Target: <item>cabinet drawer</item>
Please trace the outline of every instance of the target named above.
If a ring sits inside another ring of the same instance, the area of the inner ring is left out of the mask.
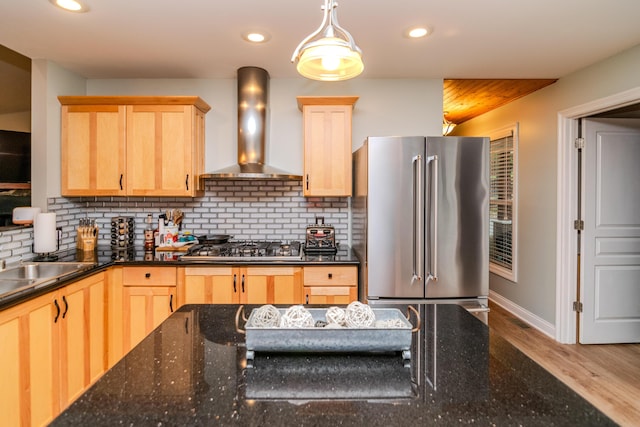
[[[304,286],[357,286],[357,268],[350,266],[329,266],[325,267],[304,267]]]
[[[234,274],[233,267],[221,266],[214,267],[188,267],[184,268],[184,272],[185,276],[226,276],[230,277]]]
[[[123,276],[123,286],[176,286],[176,267],[125,267],[122,272]]]
[[[310,296],[351,296],[353,291],[353,286],[333,286],[329,287],[323,286],[313,286],[311,287],[305,287],[305,293]]]

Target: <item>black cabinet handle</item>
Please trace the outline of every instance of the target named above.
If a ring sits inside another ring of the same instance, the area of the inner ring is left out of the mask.
[[[237,288],[236,284],[237,280],[237,276],[238,275],[234,274],[233,279],[233,290],[235,294],[237,292]]]
[[[187,316],[185,319],[185,331],[187,335],[189,334],[188,323],[189,319]]]
[[[306,301],[305,304],[309,304],[309,297],[308,293],[305,297]]]
[[[56,308],[56,311],[57,309],[56,315],[54,319],[54,323],[57,323],[57,321],[60,315],[60,311],[61,312],[59,304],[58,305],[57,299],[54,300],[54,304]]]
[[[63,320],[65,318],[69,308],[68,303],[65,296],[63,296],[62,299],[65,305],[65,309],[62,315]]]
[[[309,188],[309,174],[306,174],[306,190],[310,189]]]
[[[242,293],[246,292],[245,291],[245,276],[243,273],[241,281],[241,285]]]
[[[189,191],[189,174],[186,175],[186,180],[185,184],[186,186],[186,190]]]
[[[328,273],[328,279],[332,279],[332,273]]]
[[[120,190],[123,190],[123,174],[121,174],[120,177],[119,182]]]
[[[171,294],[170,297],[169,305],[170,309],[170,311],[172,314],[174,310],[173,309],[172,303],[173,301],[173,294]]]
[[[145,278],[149,279],[151,277],[151,273],[147,273],[149,272],[145,273]]]

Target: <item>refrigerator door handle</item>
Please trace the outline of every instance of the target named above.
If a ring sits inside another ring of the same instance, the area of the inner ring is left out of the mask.
[[[424,180],[422,165],[422,155],[417,155],[412,158],[413,168],[413,241],[414,248],[413,251],[413,275],[412,282],[418,281],[422,281],[424,270],[423,262],[424,256],[424,244],[423,240],[424,232],[423,228],[424,200],[423,184]]]
[[[427,163],[433,163],[432,172],[432,176],[433,196],[430,208],[432,208],[433,216],[433,231],[431,234],[432,238],[432,242],[430,250],[431,257],[430,268],[430,272],[428,273],[427,280],[438,281],[437,267],[438,249],[438,179],[439,175],[438,160],[438,155],[435,155],[427,157]]]

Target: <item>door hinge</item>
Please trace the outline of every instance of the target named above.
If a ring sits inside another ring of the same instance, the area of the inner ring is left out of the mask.
[[[574,229],[576,230],[583,231],[584,229],[584,221],[582,220],[575,220],[574,223]]]
[[[574,144],[576,149],[584,149],[585,147],[585,139],[583,138],[576,138]]]
[[[575,311],[581,313],[582,313],[583,309],[583,304],[579,301],[574,301],[573,304],[573,311]]]

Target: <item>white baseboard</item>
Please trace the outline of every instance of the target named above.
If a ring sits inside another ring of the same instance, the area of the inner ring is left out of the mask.
[[[489,295],[489,300],[501,307],[516,317],[553,339],[556,340],[556,329],[554,325],[539,317],[502,296],[490,290]]]

